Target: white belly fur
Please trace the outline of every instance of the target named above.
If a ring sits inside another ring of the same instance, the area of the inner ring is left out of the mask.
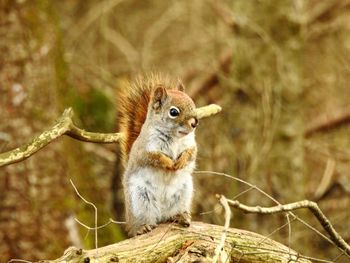
[[[144,224],[155,225],[158,223],[163,222],[180,213],[186,212],[190,212],[193,192],[192,173],[195,166],[195,161],[191,161],[183,169],[172,172],[168,172],[163,169],[151,167],[142,167],[135,165],[138,163],[129,162],[124,177],[124,189],[125,197],[130,205],[129,210],[127,210],[127,222],[133,230]],[[194,131],[192,133],[170,144],[163,145],[157,138],[157,136],[143,136],[148,139],[146,143],[136,140],[131,150],[131,155],[143,154],[140,152],[144,149],[148,152],[155,151],[159,151],[169,156],[174,160],[185,150],[196,146]]]
[[[184,169],[174,172],[164,172],[163,170],[151,168],[142,168],[135,172],[128,180],[128,185],[130,192],[132,212],[136,218],[140,218],[142,220],[148,218],[149,220],[148,224],[155,224],[164,221],[177,214],[185,211],[189,212],[192,198],[193,186],[191,173],[194,166],[194,162]]]

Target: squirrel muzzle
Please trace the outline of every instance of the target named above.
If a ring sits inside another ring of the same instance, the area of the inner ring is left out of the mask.
[[[188,120],[188,124],[191,128],[195,129],[196,128],[198,124],[198,120],[195,118],[193,117]]]
[[[198,124],[198,120],[194,117],[189,118],[191,119],[186,120],[184,124],[182,125],[182,129],[179,130],[179,133],[184,136],[194,131]]]

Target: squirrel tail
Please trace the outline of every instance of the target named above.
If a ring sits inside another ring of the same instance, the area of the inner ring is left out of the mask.
[[[157,74],[150,74],[152,75],[138,77],[133,83],[128,82],[120,93],[118,98],[119,118],[119,130],[123,135],[123,139],[121,145],[121,152],[124,166],[126,165],[131,148],[134,142],[140,134],[142,126],[146,119],[148,108],[152,93],[154,88],[160,85],[165,87],[166,89],[170,89],[176,86],[176,82],[172,81],[168,77],[164,77]]]

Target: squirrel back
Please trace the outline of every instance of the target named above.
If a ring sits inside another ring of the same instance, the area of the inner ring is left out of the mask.
[[[142,127],[146,119],[148,108],[153,91],[158,87],[163,87],[168,90],[179,90],[183,91],[183,87],[181,83],[170,79],[170,78],[154,74],[153,75],[138,77],[135,81],[128,83],[119,96],[118,102],[119,112],[119,130],[124,136],[121,146],[122,157],[124,166],[126,166],[131,148],[133,144],[139,135]]]

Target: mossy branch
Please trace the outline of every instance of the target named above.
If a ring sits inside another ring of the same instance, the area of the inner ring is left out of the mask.
[[[54,140],[63,135],[65,135],[81,141],[96,143],[114,143],[118,142],[123,138],[123,134],[119,133],[100,133],[88,132],[79,128],[74,124],[72,119],[73,115],[73,110],[69,107],[56,122],[53,126],[34,138],[28,143],[20,147],[0,154],[0,167],[22,161],[34,154],[38,151],[46,146]],[[197,109],[197,113],[198,119],[206,118],[221,111],[221,107],[213,104],[206,106]]]
[[[75,126],[72,120],[73,115],[73,111],[70,107],[64,111],[64,112],[60,118],[56,122],[56,124],[31,140],[30,142],[22,146],[10,151],[6,152],[0,154],[0,167],[14,163],[19,162],[26,159],[62,135],[66,135],[78,140],[89,142],[100,143],[113,143],[117,142],[122,138],[122,134],[118,133],[97,133],[87,132]]]
[[[83,250],[75,248],[69,248],[60,259],[39,262],[55,263],[64,262],[68,263],[87,262],[151,262],[212,262],[215,255],[215,250],[220,242],[224,230],[226,234],[226,238],[221,251],[220,262],[310,262],[307,258],[301,255],[280,243],[255,233],[243,230],[230,228],[198,222],[193,222],[189,228],[184,228],[176,226],[172,224],[162,224],[150,233],[139,236],[111,245],[91,250]]]

